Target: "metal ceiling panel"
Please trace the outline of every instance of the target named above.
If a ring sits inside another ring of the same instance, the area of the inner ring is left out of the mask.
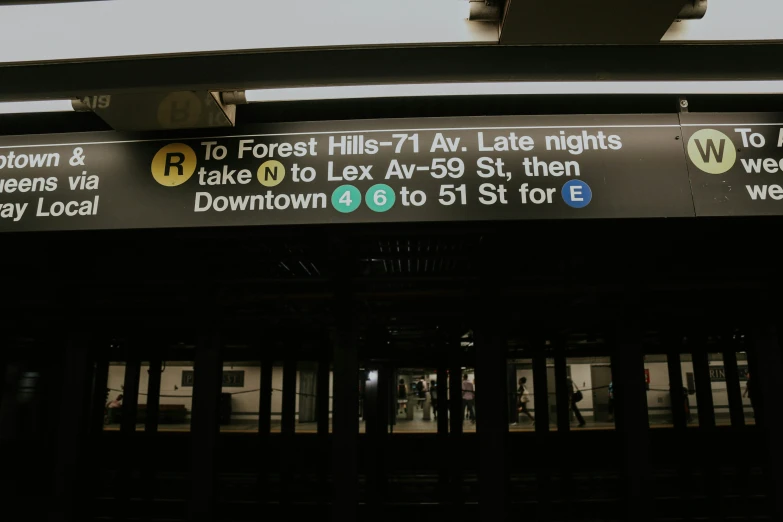
[[[678,0],[509,0],[501,30],[500,43],[513,45],[530,44],[637,44],[658,43],[674,21],[686,1]]]
[[[714,80],[764,80],[783,79],[783,43],[766,43],[738,45],[705,44],[701,45],[507,46],[459,46],[382,48],[215,54],[209,55],[86,61],[48,64],[0,65],[0,101],[13,101],[166,90],[235,90],[239,89],[426,82],[508,81],[651,80],[709,81]]]

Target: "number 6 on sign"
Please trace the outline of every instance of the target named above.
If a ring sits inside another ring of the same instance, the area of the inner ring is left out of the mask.
[[[378,184],[372,186],[366,193],[365,198],[365,202],[370,209],[376,212],[384,212],[390,209],[395,204],[396,196],[392,188],[385,184]]]
[[[361,194],[357,188],[351,185],[341,185],[334,190],[331,199],[332,206],[338,211],[342,213],[350,213],[357,209],[361,202]]]

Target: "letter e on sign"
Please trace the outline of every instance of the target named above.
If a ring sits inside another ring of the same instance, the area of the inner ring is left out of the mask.
[[[583,208],[589,204],[592,199],[592,192],[588,184],[581,180],[570,180],[562,187],[562,196],[566,204],[573,208]]]
[[[174,143],[165,146],[158,151],[153,158],[151,165],[151,171],[154,178],[160,185],[172,187],[180,185],[186,182],[192,176],[196,169],[197,159],[195,151],[187,145],[180,143]]]

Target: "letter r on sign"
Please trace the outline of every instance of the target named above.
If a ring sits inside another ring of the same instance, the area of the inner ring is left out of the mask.
[[[161,148],[155,155],[151,163],[151,172],[155,180],[160,184],[169,187],[177,186],[185,182],[192,176],[196,169],[197,163],[196,152],[189,146],[182,143],[171,143]]]
[[[185,159],[185,154],[178,152],[170,152],[166,154],[166,158],[164,170],[164,176],[169,176],[172,168],[176,169],[179,176],[184,175],[183,166]]]

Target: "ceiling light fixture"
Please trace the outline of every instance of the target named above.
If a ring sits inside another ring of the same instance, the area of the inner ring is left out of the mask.
[[[660,94],[671,95],[726,94],[783,94],[783,80],[765,81],[591,81],[569,82],[488,82],[368,85],[279,88],[246,90],[245,95],[247,102],[268,102],[375,98],[449,96],[514,95],[617,95],[629,94],[650,95]]]
[[[64,100],[44,100],[32,101],[10,102],[0,103],[0,114],[13,114],[32,113],[55,112],[74,112],[71,99]]]

